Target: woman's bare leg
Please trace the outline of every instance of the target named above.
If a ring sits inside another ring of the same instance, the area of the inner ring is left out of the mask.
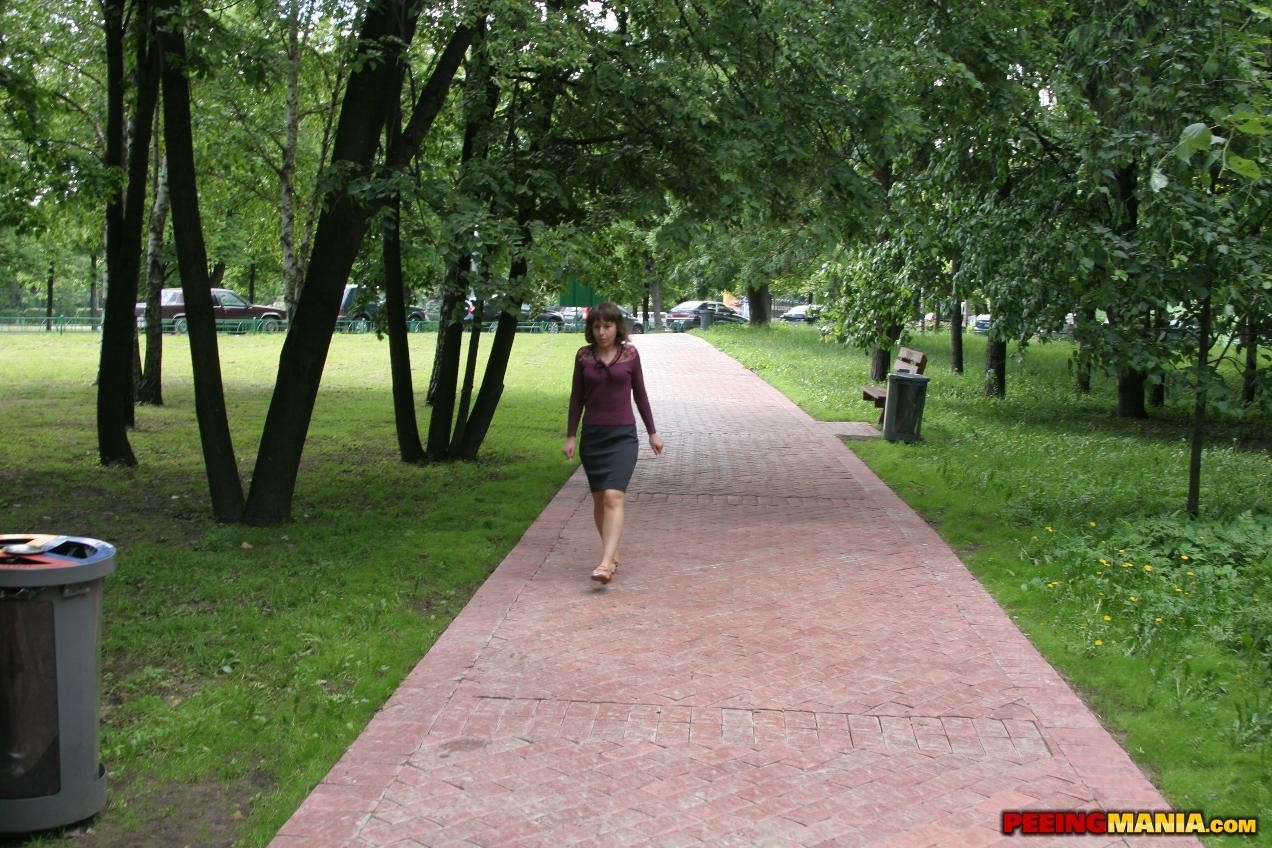
[[[617,554],[624,523],[624,493],[620,490],[607,490],[594,494],[594,504],[599,508],[593,513],[598,519],[598,529],[601,533],[603,549],[601,562],[593,576],[603,577],[606,582],[617,564]]]

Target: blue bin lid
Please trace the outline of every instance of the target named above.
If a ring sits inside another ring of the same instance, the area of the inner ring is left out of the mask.
[[[0,538],[0,588],[40,587],[86,582],[102,578],[114,571],[116,547],[106,542],[84,537],[43,534],[2,534]]]

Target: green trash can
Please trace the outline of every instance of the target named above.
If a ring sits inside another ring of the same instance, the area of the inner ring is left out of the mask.
[[[98,813],[105,805],[105,769],[101,762],[98,736],[99,652],[102,580],[115,569],[115,547],[105,542],[76,536],[0,535],[0,833],[25,833],[73,824]]]
[[[888,387],[884,410],[882,436],[889,441],[903,441],[909,443],[919,440],[927,386],[930,378],[918,374],[903,372],[892,372],[887,375]]]

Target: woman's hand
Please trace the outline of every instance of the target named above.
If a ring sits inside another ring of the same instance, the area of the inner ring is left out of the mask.
[[[566,438],[564,445],[562,449],[564,454],[567,459],[572,459],[575,453],[576,441],[576,437],[571,436]]]
[[[664,448],[664,444],[659,434],[655,433],[651,433],[649,436],[649,443],[656,456],[660,456]]]

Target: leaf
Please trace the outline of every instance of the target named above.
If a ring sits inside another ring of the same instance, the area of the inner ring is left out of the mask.
[[[1230,152],[1225,155],[1225,164],[1227,168],[1248,179],[1257,180],[1262,178],[1262,171],[1257,163],[1233,153]]]
[[[1187,161],[1190,155],[1195,152],[1207,150],[1210,146],[1214,135],[1205,123],[1198,122],[1185,127],[1181,134],[1177,154],[1182,160]]]
[[[1158,169],[1154,169],[1151,176],[1150,185],[1153,192],[1159,192],[1168,185],[1169,181],[1165,174]]]

